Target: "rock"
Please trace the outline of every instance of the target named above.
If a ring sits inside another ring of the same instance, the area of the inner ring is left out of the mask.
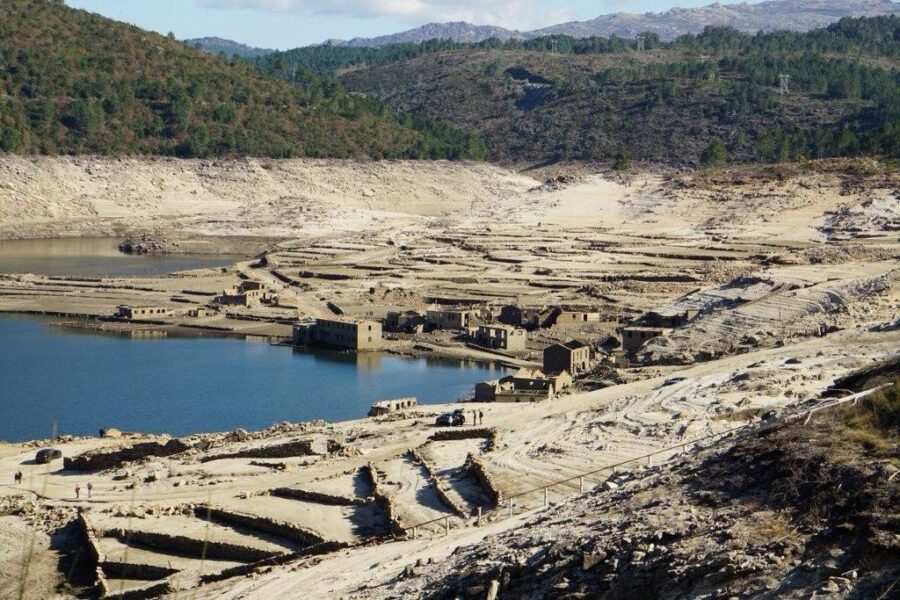
[[[606,557],[605,553],[586,553],[582,555],[582,570],[589,570],[595,566],[603,561]]]
[[[568,579],[564,578],[563,578],[553,586],[554,589],[559,590],[563,590],[568,589],[569,585],[569,583]]]
[[[109,438],[116,439],[121,438],[123,434],[119,429],[110,427],[112,428],[106,428],[100,430],[100,437],[105,438]]]
[[[500,583],[496,580],[492,580],[489,585],[487,592],[485,596],[485,600],[496,600],[498,596],[500,587]]]
[[[232,442],[242,442],[247,441],[252,438],[244,428],[238,428],[233,431],[226,437],[227,441]]]
[[[134,473],[130,469],[126,469],[118,472],[111,478],[115,481],[118,481],[130,479],[134,477]]]

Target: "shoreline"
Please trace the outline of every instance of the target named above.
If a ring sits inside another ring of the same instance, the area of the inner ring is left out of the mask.
[[[349,364],[356,371],[368,372],[370,368],[376,368],[374,377],[384,382],[393,369],[381,373],[381,361],[401,360],[410,365],[409,378],[409,386],[428,389],[429,371],[420,373],[415,365],[421,364],[444,371],[465,368],[466,374],[455,378],[468,379],[473,385],[486,378],[507,372],[503,365],[475,359],[444,355],[408,352],[396,349],[377,352],[357,352],[308,348],[262,338],[256,338],[267,346],[295,355],[300,360],[296,363],[301,373],[310,360],[324,361],[337,367]],[[165,425],[152,429],[143,429],[139,421],[126,419],[125,427],[121,427],[115,420],[85,424],[72,428],[63,427],[55,439],[72,440],[99,438],[93,432],[108,427],[131,429],[138,437],[169,436],[180,438],[221,433],[236,429],[263,431],[271,426],[286,422],[305,422],[319,414],[328,414],[319,410],[318,392],[296,404],[282,395],[285,390],[273,391],[259,414],[275,412],[270,421],[260,421],[257,415],[242,416],[241,412],[228,409],[223,420],[232,420],[234,424],[220,429],[191,428],[174,431]],[[41,328],[47,327],[53,336],[66,335],[71,331],[79,335],[107,337],[130,341],[177,339],[187,340],[188,345],[198,341],[230,340],[234,342],[253,342],[251,336],[226,335],[214,332],[179,332],[176,337],[171,331],[158,335],[134,336],[134,331],[95,330],[85,326],[58,322],[46,317],[0,313],[0,321],[31,321]],[[378,396],[351,391],[340,392],[341,404],[358,407],[335,423],[347,421],[365,421],[368,409],[377,402],[394,398],[389,392]],[[471,402],[473,394],[472,387],[456,382],[464,396],[443,392],[432,398],[414,392],[422,407],[441,405],[451,406],[463,402]],[[39,439],[48,444],[56,443],[40,437],[20,437],[0,440],[7,444],[31,446]],[[70,400],[62,399],[60,418],[63,423],[76,424],[63,407],[71,404]],[[206,350],[197,350],[201,356],[212,358],[213,347],[205,346]],[[306,416],[306,420],[293,421],[292,416]],[[200,407],[214,401],[211,397],[201,402]],[[295,364],[288,356],[277,360]],[[280,411],[277,407],[286,402],[287,411]],[[159,354],[157,350],[147,349],[152,354]],[[48,399],[48,406],[54,406],[54,401]],[[396,368],[400,363],[391,362]]]

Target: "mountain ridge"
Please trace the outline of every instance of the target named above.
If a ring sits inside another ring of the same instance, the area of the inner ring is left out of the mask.
[[[358,37],[350,40],[330,40],[325,44],[353,47],[379,47],[396,44],[422,42],[437,39],[450,39],[457,42],[480,42],[489,39],[530,39],[550,35],[566,35],[574,37],[613,36],[633,38],[642,33],[655,33],[666,41],[687,33],[699,33],[708,25],[733,27],[748,34],[759,31],[788,30],[802,32],[824,27],[848,16],[869,17],[900,13],[900,3],[889,0],[768,0],[757,4],[726,4],[716,3],[694,8],[673,8],[664,12],[643,14],[620,12],[604,15],[585,21],[572,21],[524,32],[497,26],[471,24],[463,22],[431,23],[402,32],[369,38]]]
[[[267,55],[275,51],[272,49],[253,47],[243,43],[232,40],[214,36],[206,36],[208,37],[192,38],[183,41],[190,46],[212,54],[218,54],[223,53],[228,57],[236,55],[243,58],[255,58]]]

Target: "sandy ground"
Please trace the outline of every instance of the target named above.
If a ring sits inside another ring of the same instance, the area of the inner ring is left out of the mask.
[[[140,231],[178,237],[254,235],[273,239],[265,267],[244,261],[222,271],[197,271],[156,278],[73,281],[34,276],[0,276],[0,311],[106,315],[122,303],[160,304],[175,311],[158,325],[91,324],[150,336],[206,326],[236,335],[285,336],[290,328],[278,321],[330,314],[329,301],[353,316],[383,317],[386,311],[453,303],[585,306],[604,315],[600,322],[569,329],[554,328],[530,333],[527,351],[510,360],[521,365],[539,363],[544,345],[574,336],[598,343],[647,310],[669,307],[703,309],[699,319],[646,347],[644,365],[618,372],[623,384],[528,405],[478,405],[497,434],[495,440],[429,441],[435,416],[450,406],[422,407],[395,419],[355,421],[272,430],[245,438],[221,434],[195,436],[184,454],[139,462],[101,473],[81,474],[29,464],[35,444],[0,447],[0,481],[22,469],[24,485],[0,488],[4,501],[18,507],[28,501],[58,511],[87,510],[99,529],[113,525],[202,541],[213,532],[217,540],[257,549],[291,547],[261,524],[208,523],[193,512],[200,504],[259,517],[354,547],[197,588],[197,577],[227,568],[186,552],[176,560],[182,571],[171,587],[198,597],[366,597],[368,586],[388,585],[410,562],[444,559],[457,547],[509,529],[521,519],[460,520],[438,490],[471,513],[492,508],[488,492],[474,477],[466,457],[477,456],[504,497],[514,496],[518,513],[541,509],[545,496],[534,489],[567,479],[547,492],[550,502],[578,493],[582,474],[657,450],[672,448],[805,402],[812,402],[840,376],[900,349],[896,173],[863,176],[808,172],[781,180],[766,177],[636,174],[625,182],[594,175],[562,188],[488,166],[414,163],[130,161],[4,159],[0,165],[10,183],[0,189],[0,236],[87,235]],[[280,307],[259,306],[191,320],[185,309],[205,305],[208,295],[246,278],[263,282],[279,293]],[[212,455],[270,445],[314,434],[329,437],[347,450],[323,456],[258,461],[252,459],[202,460]],[[483,360],[446,332],[398,337],[389,343],[396,352],[445,352]],[[84,439],[59,442],[65,456],[139,441]],[[437,519],[416,538],[380,543],[389,525],[406,527]],[[13,548],[31,523],[44,532],[50,524],[27,516],[1,528]],[[167,565],[167,553],[140,547],[130,560]],[[414,448],[437,470],[435,478],[407,455]],[[321,495],[304,499],[277,497],[279,487]],[[73,498],[74,484],[94,484],[93,498]],[[375,470],[382,500],[363,474]],[[586,476],[586,486],[604,482],[609,473]],[[103,537],[103,544],[122,557],[118,541]],[[452,515],[451,533],[445,537],[442,519]]]
[[[8,599],[19,598],[39,599],[55,597],[55,589],[59,579],[53,575],[57,570],[58,554],[50,549],[50,538],[45,534],[33,529],[16,517],[4,516],[0,518],[0,598]]]
[[[490,203],[533,187],[535,181],[492,166],[442,162],[366,162],[322,160],[263,161],[110,160],[86,157],[53,159],[3,157],[0,164],[0,237],[37,237],[84,236],[89,232],[115,234],[131,230],[193,235],[290,237],[298,235],[311,236],[366,229],[401,222],[416,222],[419,216],[438,216]]]

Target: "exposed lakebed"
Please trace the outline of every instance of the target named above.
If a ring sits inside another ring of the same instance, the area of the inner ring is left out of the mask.
[[[92,277],[127,277],[156,276],[183,270],[226,266],[243,259],[245,256],[220,254],[175,254],[129,255],[118,251],[120,240],[109,238],[58,238],[54,239],[20,240],[0,240],[0,273],[32,273],[49,276]]]

